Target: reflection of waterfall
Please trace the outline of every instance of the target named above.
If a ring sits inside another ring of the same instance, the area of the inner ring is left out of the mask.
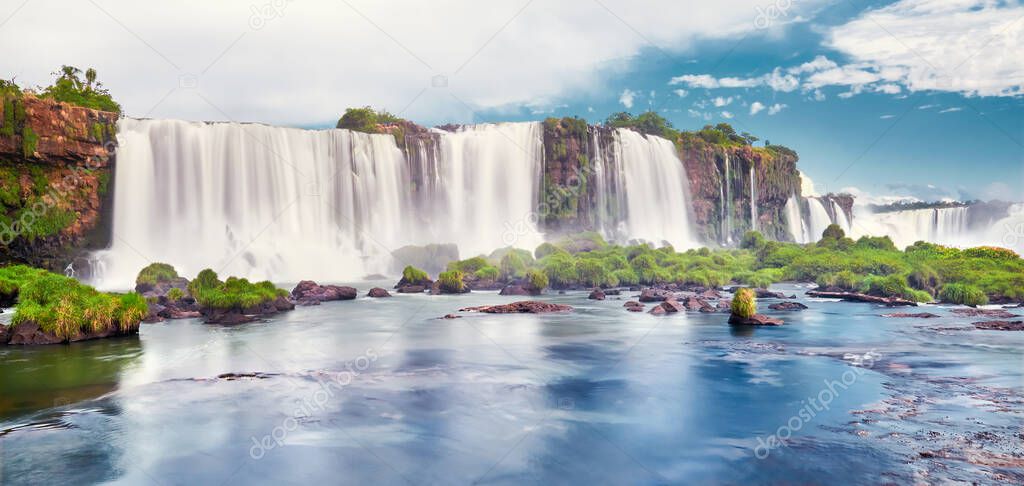
[[[677,248],[689,248],[695,246],[697,239],[690,222],[691,204],[689,194],[689,183],[682,163],[678,157],[673,143],[663,138],[655,136],[645,136],[631,130],[618,129],[615,133],[620,165],[622,167],[626,205],[625,225],[629,236],[658,244],[665,241]]]
[[[115,183],[112,248],[101,253],[105,270],[97,283],[106,288],[129,287],[139,269],[152,261],[167,261],[188,277],[209,266],[224,274],[289,281],[307,278],[330,280],[353,279],[389,268],[391,250],[410,243],[456,242],[464,253],[486,252],[510,244],[531,249],[541,241],[534,222],[542,168],[541,131],[538,122],[471,126],[455,132],[436,132],[437,147],[415,147],[417,155],[408,163],[391,135],[372,135],[344,130],[315,131],[233,123],[197,123],[163,120],[121,120],[118,131],[119,147]]]

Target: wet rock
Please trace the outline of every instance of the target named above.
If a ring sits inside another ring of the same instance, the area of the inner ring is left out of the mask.
[[[368,297],[377,298],[382,298],[391,296],[389,292],[385,289],[378,287],[370,289],[368,293]]]
[[[599,289],[595,289],[589,294],[588,299],[593,300],[605,300],[606,296],[605,292],[598,288]]]
[[[444,319],[456,319],[461,318],[463,317],[455,314],[446,314],[446,315],[441,318]]]
[[[735,314],[731,314],[728,322],[732,325],[759,326],[778,326],[783,324],[782,320],[769,317],[762,314],[755,314],[747,318],[745,318]]]
[[[496,313],[502,314],[509,313],[542,313],[565,312],[574,310],[571,306],[537,301],[519,301],[508,304],[504,304],[489,306],[479,306],[460,309],[460,312],[473,312]]]
[[[972,323],[977,329],[988,330],[1013,331],[1024,331],[1024,321],[992,320],[994,321],[983,321]]]
[[[136,326],[128,331],[121,331],[118,325],[114,325],[103,331],[95,332],[78,331],[70,338],[66,340],[43,330],[37,323],[29,321],[6,327],[0,333],[4,340],[0,344],[5,343],[9,345],[32,345],[55,344],[66,342],[75,342],[124,335],[137,334],[138,330]]]
[[[988,309],[966,308],[963,309],[953,309],[952,313],[958,316],[969,317],[990,317],[1000,319],[1007,319],[1019,316],[1003,309]]]
[[[718,311],[715,307],[708,306],[704,306],[706,307],[701,307],[698,312],[705,313],[713,313]]]
[[[672,296],[671,292],[666,290],[653,288],[643,288],[638,299],[641,302],[661,302]]]
[[[315,305],[322,302],[340,300],[351,300],[356,298],[357,294],[357,290],[353,287],[330,285],[326,285],[322,286],[312,281],[305,280],[300,282],[291,292],[291,296],[294,301],[300,305]]]
[[[783,294],[784,293],[771,291],[767,289],[755,289],[756,297],[760,299],[763,298],[771,298],[784,299],[788,298]],[[787,297],[790,298],[795,298],[793,297]]]
[[[427,288],[421,285],[407,284],[397,288],[397,293],[424,293]]]
[[[159,314],[166,312],[166,307],[162,305],[157,302],[147,302],[147,314],[142,321],[148,323],[153,323],[162,322],[165,318]]]
[[[627,311],[634,312],[641,312],[644,308],[644,304],[637,301],[627,301],[624,305]]]
[[[610,296],[617,296],[621,294],[621,290],[619,289],[606,289],[608,290],[604,290],[605,295]]]
[[[698,311],[706,307],[711,307],[707,301],[696,297],[689,297],[684,300],[683,305],[686,310],[693,311]]]
[[[879,304],[891,307],[900,306],[918,306],[917,302],[912,301],[896,297],[882,297],[853,292],[839,291],[823,291],[809,290],[805,294],[812,297],[827,298],[836,298],[846,301],[872,303]]]
[[[668,313],[668,312],[665,308],[660,305],[655,305],[649,312],[650,314],[655,315],[664,315]]]
[[[941,316],[934,314],[926,312],[921,313],[896,313],[882,314],[881,317],[892,318],[937,318]]]
[[[767,307],[772,310],[793,311],[803,310],[808,308],[807,306],[801,303],[792,301],[786,301],[784,302],[771,304]]]
[[[718,299],[722,297],[720,292],[716,290],[712,289],[707,289],[700,293],[699,297],[706,299]]]

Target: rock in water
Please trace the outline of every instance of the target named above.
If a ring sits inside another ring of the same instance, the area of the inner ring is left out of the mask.
[[[775,303],[768,306],[769,309],[773,310],[777,310],[794,311],[803,310],[808,308],[807,306],[801,303],[792,301],[787,301],[779,303]]]
[[[370,289],[367,295],[372,298],[376,298],[391,297],[390,293],[385,289],[378,287]]]
[[[424,293],[427,288],[421,285],[414,285],[410,284],[408,285],[404,285],[398,288],[397,291],[399,293]]]
[[[502,288],[498,295],[511,296],[521,296],[540,295],[540,291],[534,291],[519,283],[510,283]]]
[[[996,320],[992,321],[986,321],[976,322],[973,324],[977,329],[988,330],[1013,331],[1024,331],[1024,321],[1015,321]]]
[[[567,312],[573,310],[572,306],[535,301],[519,301],[514,303],[489,306],[485,306],[469,307],[460,309],[460,312],[472,312],[495,313],[503,314],[508,313],[542,313]]]
[[[638,300],[641,302],[661,302],[672,296],[671,292],[659,289],[649,288],[644,288],[641,292]]]
[[[735,314],[730,314],[729,324],[734,325],[765,326],[778,326],[783,324],[782,320],[769,317],[762,314],[755,314],[747,318],[742,317]]]
[[[627,311],[634,312],[641,312],[644,308],[644,304],[637,301],[627,301],[624,305]]]
[[[606,294],[600,288],[595,289],[589,294],[588,299],[593,300],[605,300]]]
[[[999,319],[1007,319],[1019,316],[1002,309],[985,309],[967,308],[965,309],[953,309],[951,312],[959,316],[974,317],[991,317]]]
[[[941,316],[934,314],[925,312],[923,313],[896,313],[882,314],[881,317],[892,318],[937,318]]]
[[[301,281],[291,292],[292,299],[300,305],[316,305],[322,302],[340,300],[351,300],[356,298],[357,294],[357,290],[353,287],[330,285],[322,286],[312,281]]]

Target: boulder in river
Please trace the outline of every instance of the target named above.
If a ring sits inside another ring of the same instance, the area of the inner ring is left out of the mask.
[[[637,301],[627,301],[624,305],[627,311],[634,312],[641,312],[644,308],[644,304]]]
[[[767,307],[772,310],[795,311],[807,309],[808,307],[801,303],[793,301],[785,301],[783,302],[771,304]]]
[[[510,313],[548,313],[573,311],[572,307],[567,305],[536,301],[519,301],[508,304],[504,304],[489,306],[481,306],[462,308],[459,312],[472,312],[495,313],[503,314]]]
[[[391,297],[390,293],[385,289],[379,287],[375,287],[370,289],[368,293],[368,297],[376,298]]]
[[[322,286],[313,281],[305,280],[300,282],[291,292],[291,296],[294,301],[300,305],[316,305],[322,302],[340,300],[351,300],[356,298],[357,294],[357,290],[353,287],[330,285],[326,285]]]
[[[666,290],[653,288],[643,288],[638,299],[641,302],[661,302],[672,296],[671,292]]]
[[[822,291],[810,290],[805,293],[810,297],[829,298],[835,298],[847,301],[856,302],[875,303],[891,307],[900,306],[918,306],[917,302],[897,297],[882,297],[853,292],[839,291]]]
[[[762,314],[755,314],[749,317],[744,317],[734,314],[730,314],[729,324],[734,325],[759,326],[778,326],[783,324],[782,320],[769,317]]]
[[[419,285],[411,284],[407,284],[397,288],[397,293],[422,293],[426,291],[426,287]]]
[[[990,317],[1000,319],[1007,319],[1019,316],[1003,309],[988,309],[966,308],[962,309],[953,309],[952,313],[958,316],[973,317]]]
[[[881,317],[892,318],[937,318],[941,316],[934,314],[926,312],[921,313],[896,313],[882,314]]]
[[[593,300],[605,300],[606,296],[605,292],[598,288],[594,288],[591,292],[588,297],[588,299]]]

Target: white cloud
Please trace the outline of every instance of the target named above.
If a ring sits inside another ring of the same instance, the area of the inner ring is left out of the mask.
[[[787,104],[781,104],[777,103],[768,107],[768,115],[774,115],[780,112],[784,109],[787,108]]]
[[[622,72],[649,43],[679,53],[705,39],[737,38],[757,30],[752,18],[765,0],[735,0],[690,4],[666,0],[647,2],[642,9],[627,0],[594,1],[580,0],[523,6],[458,0],[439,0],[427,6],[416,0],[338,2],[327,8],[318,3],[239,0],[186,0],[153,4],[129,0],[79,1],[26,2],[0,30],[0,77],[18,76],[19,83],[30,86],[50,83],[50,73],[69,61],[98,69],[100,78],[123,105],[128,115],[209,120],[232,119],[287,124],[333,122],[345,107],[372,105],[418,120],[472,121],[474,110],[520,106],[535,100],[555,101],[569,94],[599,95],[607,92],[605,71]],[[284,4],[278,14],[253,17],[252,6]],[[199,88],[180,88],[179,77],[187,73],[197,76]],[[643,39],[622,24],[643,27]],[[443,77],[436,88],[430,82],[437,75]],[[794,8],[813,8],[804,2]],[[0,8],[8,16],[14,8]]]
[[[766,106],[760,102],[758,101],[754,101],[750,106],[750,115],[755,115],[766,108]]]
[[[685,98],[689,93],[687,90],[683,89],[676,89],[673,91],[678,97],[683,98]]]
[[[634,104],[634,100],[637,93],[633,91],[628,89],[624,89],[619,98],[619,102],[628,109],[632,108]]]
[[[732,103],[734,99],[733,97],[717,97],[713,99],[712,98],[712,102],[715,107],[723,107],[728,105]]]
[[[953,107],[945,109],[939,111],[940,115],[942,113],[946,113],[962,111],[963,107]]]
[[[889,114],[885,114],[878,117],[881,119],[890,119],[895,117],[895,115]]]
[[[940,105],[932,104],[927,104],[916,107],[920,110],[925,110],[938,107]]]
[[[722,117],[728,119],[732,119],[734,116],[731,112],[727,111],[723,111],[720,113]]]
[[[823,101],[826,99],[826,95],[819,89],[815,89],[813,95],[813,99],[816,101]]]
[[[936,91],[955,92],[970,96],[1014,96],[1024,94],[1024,59],[1019,54],[1024,51],[1024,22],[1017,22],[1024,14],[1024,6],[1018,1],[1001,2],[992,0],[901,0],[888,6],[867,11],[843,25],[836,26],[826,33],[825,47],[837,51],[852,62],[843,65],[820,55],[809,61],[787,68],[777,67],[767,74],[745,78],[719,78],[706,74],[690,74],[674,77],[669,83],[709,89],[767,87],[775,91],[788,92],[798,89],[815,92],[815,99],[819,98],[820,88],[832,86],[848,87],[839,97],[848,98],[866,91],[897,95],[905,91]]]

